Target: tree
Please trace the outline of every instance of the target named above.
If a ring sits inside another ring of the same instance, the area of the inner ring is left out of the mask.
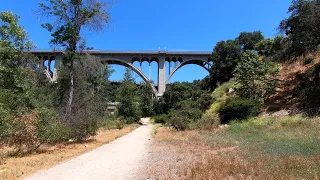
[[[269,38],[262,40],[259,42],[255,44],[254,49],[255,50],[257,51],[259,55],[267,57],[271,57],[274,59],[280,58],[278,57],[281,56],[283,52],[283,41],[284,37],[282,35],[278,35],[273,39]]]
[[[124,75],[123,82],[128,82],[135,83],[135,78],[133,76],[133,71],[131,69],[127,68],[126,67]]]
[[[238,38],[237,39],[238,42],[240,43],[244,53],[246,51],[248,50],[252,50],[254,49],[254,45],[264,39],[264,37],[261,32],[262,31],[255,31],[253,32],[241,32]]]
[[[279,30],[287,35],[287,40],[289,41],[289,45],[287,54],[298,56],[310,52],[317,50],[319,48],[320,40],[320,6],[319,1],[315,0],[293,0],[291,5],[288,10],[288,13],[290,13],[289,17],[281,21],[279,26]]]
[[[212,91],[216,86],[218,82],[221,84],[228,81],[229,80],[233,77],[233,72],[236,66],[240,56],[241,52],[241,47],[238,41],[233,40],[229,40],[227,41],[221,41],[217,43],[214,49],[212,54],[214,63],[211,69],[210,79],[209,81],[212,87],[211,86]]]
[[[29,109],[33,107],[32,101],[30,95],[33,83],[35,84],[31,76],[35,63],[28,52],[34,45],[27,39],[27,34],[23,28],[18,24],[19,16],[8,11],[4,12],[0,12],[0,115],[0,140],[7,138],[10,134],[10,127],[12,124],[12,119],[14,119],[18,113],[23,113],[28,112]],[[21,110],[26,109],[26,112]]]
[[[140,96],[140,100],[139,104],[141,112],[143,117],[150,117],[154,114],[153,109],[153,91],[149,84],[145,83],[141,83],[139,91]]]
[[[65,50],[65,56],[62,61],[63,65],[67,67],[68,71],[69,80],[68,87],[68,93],[66,111],[66,118],[70,125],[70,116],[72,111],[72,107],[74,94],[74,62],[79,59],[79,54],[85,47],[85,42],[81,35],[82,30],[86,28],[86,29],[94,31],[98,31],[102,30],[104,26],[108,23],[109,15],[106,10],[107,4],[98,0],[51,0],[47,0],[47,3],[39,3],[40,7],[39,12],[51,21],[51,23],[45,23],[41,25],[51,33],[52,39],[50,43]]]
[[[249,98],[263,103],[265,99],[275,91],[276,83],[277,82],[275,77],[277,74],[277,69],[270,64],[264,61],[255,53],[250,51],[246,51],[241,55],[241,59],[238,65],[235,70],[235,76],[236,80],[240,85],[238,92],[241,97]]]
[[[117,101],[121,103],[118,109],[118,115],[123,117],[128,123],[137,122],[138,122],[140,115],[137,102],[138,102],[137,97],[137,88],[135,83],[134,82],[134,78],[132,78],[132,72],[130,69],[126,69],[124,76],[123,82],[119,88],[117,90]]]

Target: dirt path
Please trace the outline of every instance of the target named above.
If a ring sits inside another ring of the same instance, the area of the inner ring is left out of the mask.
[[[91,180],[134,179],[138,179],[143,163],[146,159],[149,153],[151,133],[152,125],[145,119],[144,125],[135,130],[131,133],[118,139],[115,141],[100,147],[96,149],[50,169],[35,174],[34,176],[27,178],[27,180]]]

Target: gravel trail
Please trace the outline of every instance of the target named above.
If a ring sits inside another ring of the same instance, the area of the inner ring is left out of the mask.
[[[108,144],[102,146],[92,151],[79,156],[64,163],[47,170],[41,171],[25,180],[103,180],[140,179],[139,172],[143,171],[144,163],[148,157],[151,140],[150,142],[152,125],[148,121],[148,119],[144,119],[144,125],[135,130],[127,135],[120,138]]]

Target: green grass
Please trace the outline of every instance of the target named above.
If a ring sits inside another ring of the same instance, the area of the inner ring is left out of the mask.
[[[309,119],[302,116],[294,116],[292,117],[275,118],[265,117],[253,118],[243,122],[236,122],[231,124],[228,130],[221,132],[219,135],[222,139],[229,138],[229,141],[238,142],[236,143],[240,148],[244,148],[250,151],[254,150],[258,152],[257,154],[262,154],[277,155],[281,156],[286,155],[300,155],[309,156],[316,153],[320,153],[320,123],[318,119]]]
[[[315,173],[320,175],[320,118],[309,119],[300,115],[299,116],[285,117],[280,118],[264,117],[252,118],[247,121],[238,122],[234,122],[226,129],[220,130],[216,132],[204,131],[200,131],[199,133],[205,143],[213,148],[222,147],[228,147],[233,146],[238,147],[236,154],[239,155],[251,163],[264,163],[265,169],[263,170],[273,175],[273,177],[277,177],[276,172],[285,176],[289,174],[295,177],[309,177],[308,175],[311,171],[310,177],[314,177]]]

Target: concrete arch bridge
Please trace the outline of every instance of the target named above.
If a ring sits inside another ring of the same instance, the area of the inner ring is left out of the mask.
[[[130,68],[140,76],[144,81],[150,85],[154,92],[155,96],[161,97],[165,91],[166,85],[174,74],[176,72],[182,67],[189,64],[193,64],[198,65],[209,71],[209,70],[213,63],[211,56],[211,52],[189,51],[122,51],[99,51],[91,50],[83,52],[98,57],[102,63],[121,65]],[[64,51],[32,51],[32,53],[40,59],[41,59],[46,70],[46,74],[48,78],[52,81],[57,81],[57,71],[64,56]],[[157,86],[151,83],[150,72],[151,62],[157,62],[158,66],[158,82]],[[142,62],[149,62],[149,71],[148,76],[142,72]],[[132,64],[139,61],[140,67],[137,67]],[[167,67],[169,71],[169,74],[166,78],[166,69]],[[166,67],[166,62],[170,65]]]

